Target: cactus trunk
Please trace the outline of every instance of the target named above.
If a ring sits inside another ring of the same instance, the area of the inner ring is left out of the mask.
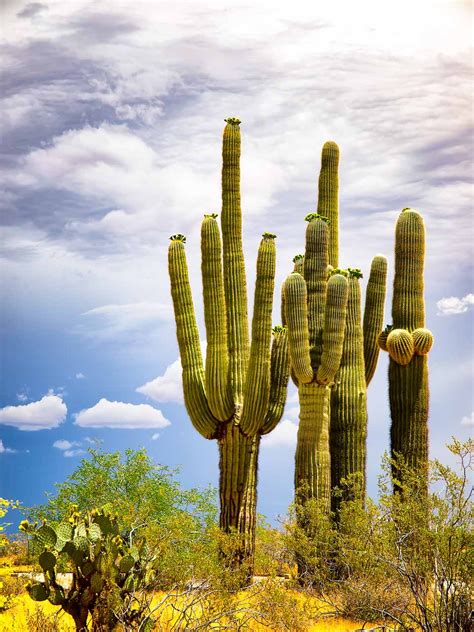
[[[220,528],[226,533],[235,534],[239,537],[235,548],[232,553],[234,557],[232,561],[233,565],[238,567],[244,563],[248,569],[252,569],[255,555],[256,508],[257,492],[257,468],[260,440],[260,436],[246,437],[234,423],[228,422],[222,432],[222,436],[219,440],[219,464],[220,474],[219,489],[221,510],[220,515]]]
[[[302,384],[299,388],[300,412],[300,421],[298,430],[295,463],[295,484],[296,496],[298,503],[302,503],[311,498],[316,498],[329,510],[331,491],[329,437],[330,388],[313,382],[309,384]]]

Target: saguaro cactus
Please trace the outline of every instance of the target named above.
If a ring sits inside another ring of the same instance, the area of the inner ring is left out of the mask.
[[[427,473],[428,453],[428,416],[429,396],[427,355],[433,343],[433,335],[425,326],[424,285],[425,230],[422,215],[409,208],[405,208],[397,219],[395,239],[395,269],[392,310],[393,326],[389,326],[379,336],[380,347],[389,352],[389,396],[392,422],[390,431],[392,456],[402,455],[407,465],[423,473]]]
[[[294,377],[298,384],[300,404],[300,422],[298,432],[295,465],[295,485],[298,501],[303,502],[309,498],[318,498],[329,508],[331,490],[329,440],[330,388],[338,369],[342,353],[348,294],[348,284],[346,276],[336,269],[328,279],[328,260],[329,228],[327,218],[316,214],[310,214],[305,218],[309,221],[306,233],[306,247],[303,266],[303,275],[295,271],[286,279],[283,289],[291,365]]]
[[[286,327],[277,327],[272,330],[272,309],[276,256],[275,235],[264,232],[258,253],[251,344],[248,329],[246,277],[242,243],[242,224],[240,200],[240,120],[228,118],[223,137],[222,200],[222,244],[216,215],[206,215],[202,224],[201,238],[204,311],[207,339],[206,363],[204,368],[188,275],[183,235],[172,235],[169,250],[169,268],[179,347],[182,365],[185,404],[193,425],[205,438],[218,440],[220,457],[220,526],[226,532],[236,531],[241,536],[239,549],[234,558],[237,565],[245,562],[248,573],[252,573],[255,539],[257,466],[260,437],[275,428],[283,412],[289,375],[289,365]]]
[[[378,255],[373,259],[366,297],[363,326],[361,320],[359,277],[363,276],[357,269],[338,270],[338,177],[339,149],[335,142],[326,142],[322,150],[318,197],[318,213],[306,216],[310,223],[307,230],[306,254],[295,258],[295,269],[283,287],[283,303],[288,326],[292,376],[299,387],[300,403],[300,423],[296,455],[295,488],[306,489],[298,498],[317,497],[329,509],[331,487],[338,486],[343,478],[355,473],[362,474],[362,491],[365,487],[366,437],[367,422],[366,388],[374,373],[379,353],[377,337],[382,325],[387,265],[385,257]],[[336,279],[338,290],[338,301],[333,304],[333,298],[332,279]],[[308,348],[311,360],[311,367],[307,360]]]
[[[377,333],[382,327],[385,295],[387,264],[386,257],[378,255],[373,259],[366,293],[363,326],[361,320],[361,295],[359,279],[363,276],[360,270],[349,268],[349,285],[348,304],[342,358],[331,396],[330,447],[331,457],[331,479],[332,487],[341,487],[341,482],[352,475],[357,475],[359,479],[352,482],[358,487],[358,492],[363,500],[365,493],[367,418],[367,387],[374,374],[378,356]],[[332,509],[337,512],[342,496],[332,495]]]

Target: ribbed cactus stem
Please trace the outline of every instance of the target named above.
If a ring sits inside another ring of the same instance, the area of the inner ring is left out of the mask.
[[[262,427],[261,434],[266,434],[272,431],[276,426],[283,415],[286,399],[290,368],[288,345],[287,327],[277,326],[273,328],[273,338],[271,352],[271,372],[270,393],[268,410]]]
[[[240,160],[241,142],[239,120],[234,118],[226,119],[227,124],[224,130],[222,156],[223,160],[222,173],[222,213],[221,217],[222,227],[224,283],[227,312],[228,340],[231,386],[234,399],[237,403],[242,403],[243,391],[245,376],[249,355],[249,335],[247,305],[247,289],[245,267],[242,242],[242,222],[240,188]]]
[[[380,348],[378,342],[378,337],[383,325],[385,296],[386,292],[387,260],[385,256],[381,255],[377,255],[372,259],[370,274],[367,286],[364,312],[363,329],[364,358],[366,382],[368,386],[375,372],[378,360]]]
[[[319,384],[326,385],[333,383],[336,374],[339,368],[342,354],[346,321],[346,314],[348,295],[348,282],[345,276],[341,274],[333,274],[329,280],[327,286],[324,326],[323,333],[323,352],[321,358],[321,363],[317,372],[317,380]]]
[[[303,273],[307,288],[307,296],[310,352],[313,371],[316,372],[320,363],[322,351],[322,341],[327,283],[328,250],[329,246],[329,228],[327,223],[319,217],[310,218],[306,231],[306,246]]]
[[[205,393],[204,382],[204,370],[201,351],[199,333],[196,321],[190,284],[183,240],[173,238],[169,248],[169,271],[171,282],[171,290],[174,308],[179,348],[183,373],[183,384],[185,403],[192,422],[196,429],[206,438],[211,438],[215,435],[217,428],[217,421],[210,410]]]
[[[275,271],[276,267],[276,252],[274,235],[265,232],[259,248],[257,260],[257,268],[252,325],[252,338],[250,352],[250,357],[245,386],[243,404],[240,424],[244,434],[255,434],[262,425],[268,408],[270,392],[270,369],[272,322],[272,313]]]
[[[334,268],[338,268],[339,248],[339,183],[338,176],[339,154],[339,147],[334,141],[328,141],[323,145],[321,160],[321,168],[319,177],[318,198],[318,213],[326,217],[330,220],[329,262]]]
[[[227,343],[227,322],[222,265],[222,248],[219,228],[214,215],[206,215],[201,226],[201,238],[203,297],[206,332],[207,340],[205,378],[206,390],[210,408],[216,418],[221,421],[225,421],[231,417],[233,410],[233,402],[230,391],[229,372],[229,363]]]
[[[331,403],[330,441],[331,451],[331,481],[332,487],[342,488],[341,481],[356,473],[359,477],[360,490],[363,494],[365,487],[366,451],[367,420],[366,389],[363,344],[363,333],[361,323],[361,295],[358,277],[351,276],[348,281],[349,286],[346,324],[342,356],[338,376],[332,392]],[[333,510],[337,512],[341,498],[336,496],[332,500]]]
[[[299,389],[300,411],[300,419],[297,438],[297,445],[295,459],[295,487],[297,501],[301,503],[310,498],[316,498],[329,509],[331,491],[330,468],[329,435],[330,389],[315,382],[309,384],[302,384]]]
[[[424,292],[424,270],[425,236],[424,223],[420,214],[410,209],[404,209],[398,218],[395,237],[395,271],[392,312],[393,328],[388,335],[385,344],[390,355],[389,368],[389,397],[392,422],[390,435],[392,456],[401,455],[409,466],[422,474],[427,486],[429,389],[428,384],[428,361],[426,353],[419,355],[416,351],[416,343],[419,343],[419,330],[423,330],[422,337],[428,340],[428,351],[432,342],[432,334],[425,327]]]
[[[299,383],[303,384],[311,382],[313,378],[313,371],[311,363],[309,340],[310,340],[308,325],[308,305],[306,283],[303,277],[298,272],[294,272],[286,279],[283,290],[285,298],[288,333],[288,341],[291,366],[296,378]]]
[[[423,218],[415,211],[411,209],[405,209],[400,215],[396,224],[395,245],[395,273],[393,291],[392,316],[394,329],[403,328],[411,331],[425,325],[424,280],[425,232]]]

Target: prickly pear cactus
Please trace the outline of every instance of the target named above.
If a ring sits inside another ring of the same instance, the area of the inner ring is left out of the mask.
[[[95,510],[82,514],[73,505],[68,521],[56,524],[30,525],[26,520],[21,522],[19,529],[28,535],[38,556],[38,561],[43,571],[43,580],[32,582],[26,586],[29,596],[36,601],[47,601],[61,608],[73,617],[77,630],[86,630],[88,615],[97,623],[100,618],[101,629],[114,629],[119,612],[124,623],[137,626],[144,621],[149,628],[152,622],[145,601],[141,609],[130,608],[133,595],[150,587],[154,576],[153,565],[154,559],[145,553],[145,542],[134,543],[120,534],[117,517],[104,510]],[[73,573],[73,580],[70,588],[64,588],[58,580],[58,568],[60,559],[67,561]]]

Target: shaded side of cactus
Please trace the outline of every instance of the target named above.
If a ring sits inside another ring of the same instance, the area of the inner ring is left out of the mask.
[[[392,456],[402,455],[407,465],[423,474],[427,475],[428,454],[428,414],[429,410],[428,353],[433,342],[433,336],[425,326],[424,285],[425,231],[422,215],[411,209],[404,209],[397,220],[395,238],[395,269],[392,310],[393,326],[389,332],[386,340],[381,339],[381,347],[385,346],[390,356],[389,367],[389,397],[392,423],[390,432]]]
[[[222,198],[221,233],[214,214],[205,216],[201,229],[202,273],[207,349],[205,367],[202,357],[184,247],[185,240],[182,235],[172,237],[169,249],[169,270],[178,341],[183,371],[183,385],[186,408],[194,426],[205,438],[218,440],[219,449],[220,526],[226,534],[235,531],[240,535],[240,544],[232,561],[238,566],[245,562],[248,577],[252,572],[255,541],[257,466],[260,440],[262,435],[272,431],[282,416],[289,374],[287,332],[285,327],[276,328],[272,334],[272,313],[276,256],[275,235],[264,232],[258,251],[253,314],[250,339],[247,309],[247,286],[242,241],[242,219],[240,197],[240,159],[241,143],[239,119],[229,118],[223,134]]]

